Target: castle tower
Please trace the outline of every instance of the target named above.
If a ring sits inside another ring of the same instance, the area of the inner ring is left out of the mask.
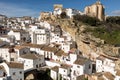
[[[98,18],[100,21],[104,21],[105,19],[105,15],[104,10],[105,10],[103,5],[101,4],[100,0],[98,0],[98,1],[90,6],[86,6],[85,9],[85,13],[86,15]]]
[[[58,9],[62,10],[63,9],[63,5],[61,4],[54,4],[54,10]]]
[[[62,13],[63,5],[59,4],[55,4],[54,7],[54,15],[60,15]]]

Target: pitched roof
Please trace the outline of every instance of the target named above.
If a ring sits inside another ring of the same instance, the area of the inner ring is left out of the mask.
[[[8,63],[7,61],[7,65],[11,68],[16,68],[23,69],[24,67],[23,63],[11,62]]]
[[[54,71],[57,72],[58,72],[59,67],[57,66],[54,67],[50,69]]]
[[[54,47],[45,46],[42,48],[41,49],[45,51],[56,52],[58,49]]]
[[[25,54],[20,56],[20,57],[28,59],[34,59],[32,60],[37,59],[38,59],[44,55],[34,54],[30,54],[32,53],[28,54]]]
[[[43,45],[36,44],[28,43],[26,44],[22,44],[22,46],[24,46],[36,48],[41,48],[45,46]]]
[[[107,80],[114,80],[115,76],[109,72],[104,72],[103,75],[107,78],[109,79]]]
[[[85,61],[86,63],[89,59],[82,57],[80,58],[78,58],[74,63],[74,64],[78,64],[81,65],[85,64]]]
[[[26,48],[27,47],[23,46],[18,45],[13,48],[18,49]]]
[[[106,80],[102,77],[98,77],[98,80]]]
[[[61,68],[67,69],[72,67],[70,66],[72,65],[65,64],[61,64]]]
[[[67,56],[67,52],[66,54],[63,50],[59,50],[54,54],[57,56],[63,56],[61,55],[66,56]]]

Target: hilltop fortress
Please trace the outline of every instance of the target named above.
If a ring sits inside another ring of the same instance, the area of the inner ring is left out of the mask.
[[[93,4],[90,6],[86,6],[85,9],[85,14],[90,16],[95,17],[99,19],[101,21],[105,20],[105,9],[103,5],[102,5],[100,1],[97,1],[97,2]]]
[[[68,18],[72,18],[74,14],[75,15],[78,14],[83,15],[87,15],[93,17],[95,17],[101,21],[104,21],[105,19],[105,9],[103,5],[103,3],[102,5],[100,1],[97,1],[97,2],[89,6],[86,6],[84,10],[84,12],[79,11],[79,10],[68,8],[63,8],[63,5],[61,4],[54,4],[53,8],[54,6],[54,11],[52,12],[41,12],[40,15],[39,19],[46,19],[48,17],[55,16],[59,17],[57,16],[60,16],[61,13],[64,12],[65,12],[68,17]]]

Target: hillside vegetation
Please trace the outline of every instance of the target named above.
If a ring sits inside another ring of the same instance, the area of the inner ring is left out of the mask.
[[[73,18],[73,20],[76,25],[77,28],[78,27],[79,29],[80,26],[77,26],[77,23],[78,24],[82,22],[84,24],[89,25],[88,28],[87,27],[85,31],[87,32],[91,32],[95,37],[105,40],[106,43],[109,44],[116,45],[120,44],[120,17],[119,16],[113,17],[109,17],[105,20],[107,21],[102,21],[102,22],[95,18],[86,16],[87,15],[80,16],[82,15],[75,15]]]

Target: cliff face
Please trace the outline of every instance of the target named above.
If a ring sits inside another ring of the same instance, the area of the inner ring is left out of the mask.
[[[92,59],[93,60],[95,60],[98,55],[102,54],[106,54],[110,56],[118,56],[119,54],[118,50],[116,50],[118,49],[114,47],[106,44],[104,44],[104,40],[98,39],[100,38],[95,38],[91,33],[86,31],[86,28],[90,27],[87,25],[82,24],[75,26],[74,22],[71,21],[73,20],[64,19],[60,20],[60,19],[56,21],[55,21],[57,25],[60,25],[63,30],[69,33],[72,37],[74,41],[76,41],[78,48],[83,54],[85,56]]]

